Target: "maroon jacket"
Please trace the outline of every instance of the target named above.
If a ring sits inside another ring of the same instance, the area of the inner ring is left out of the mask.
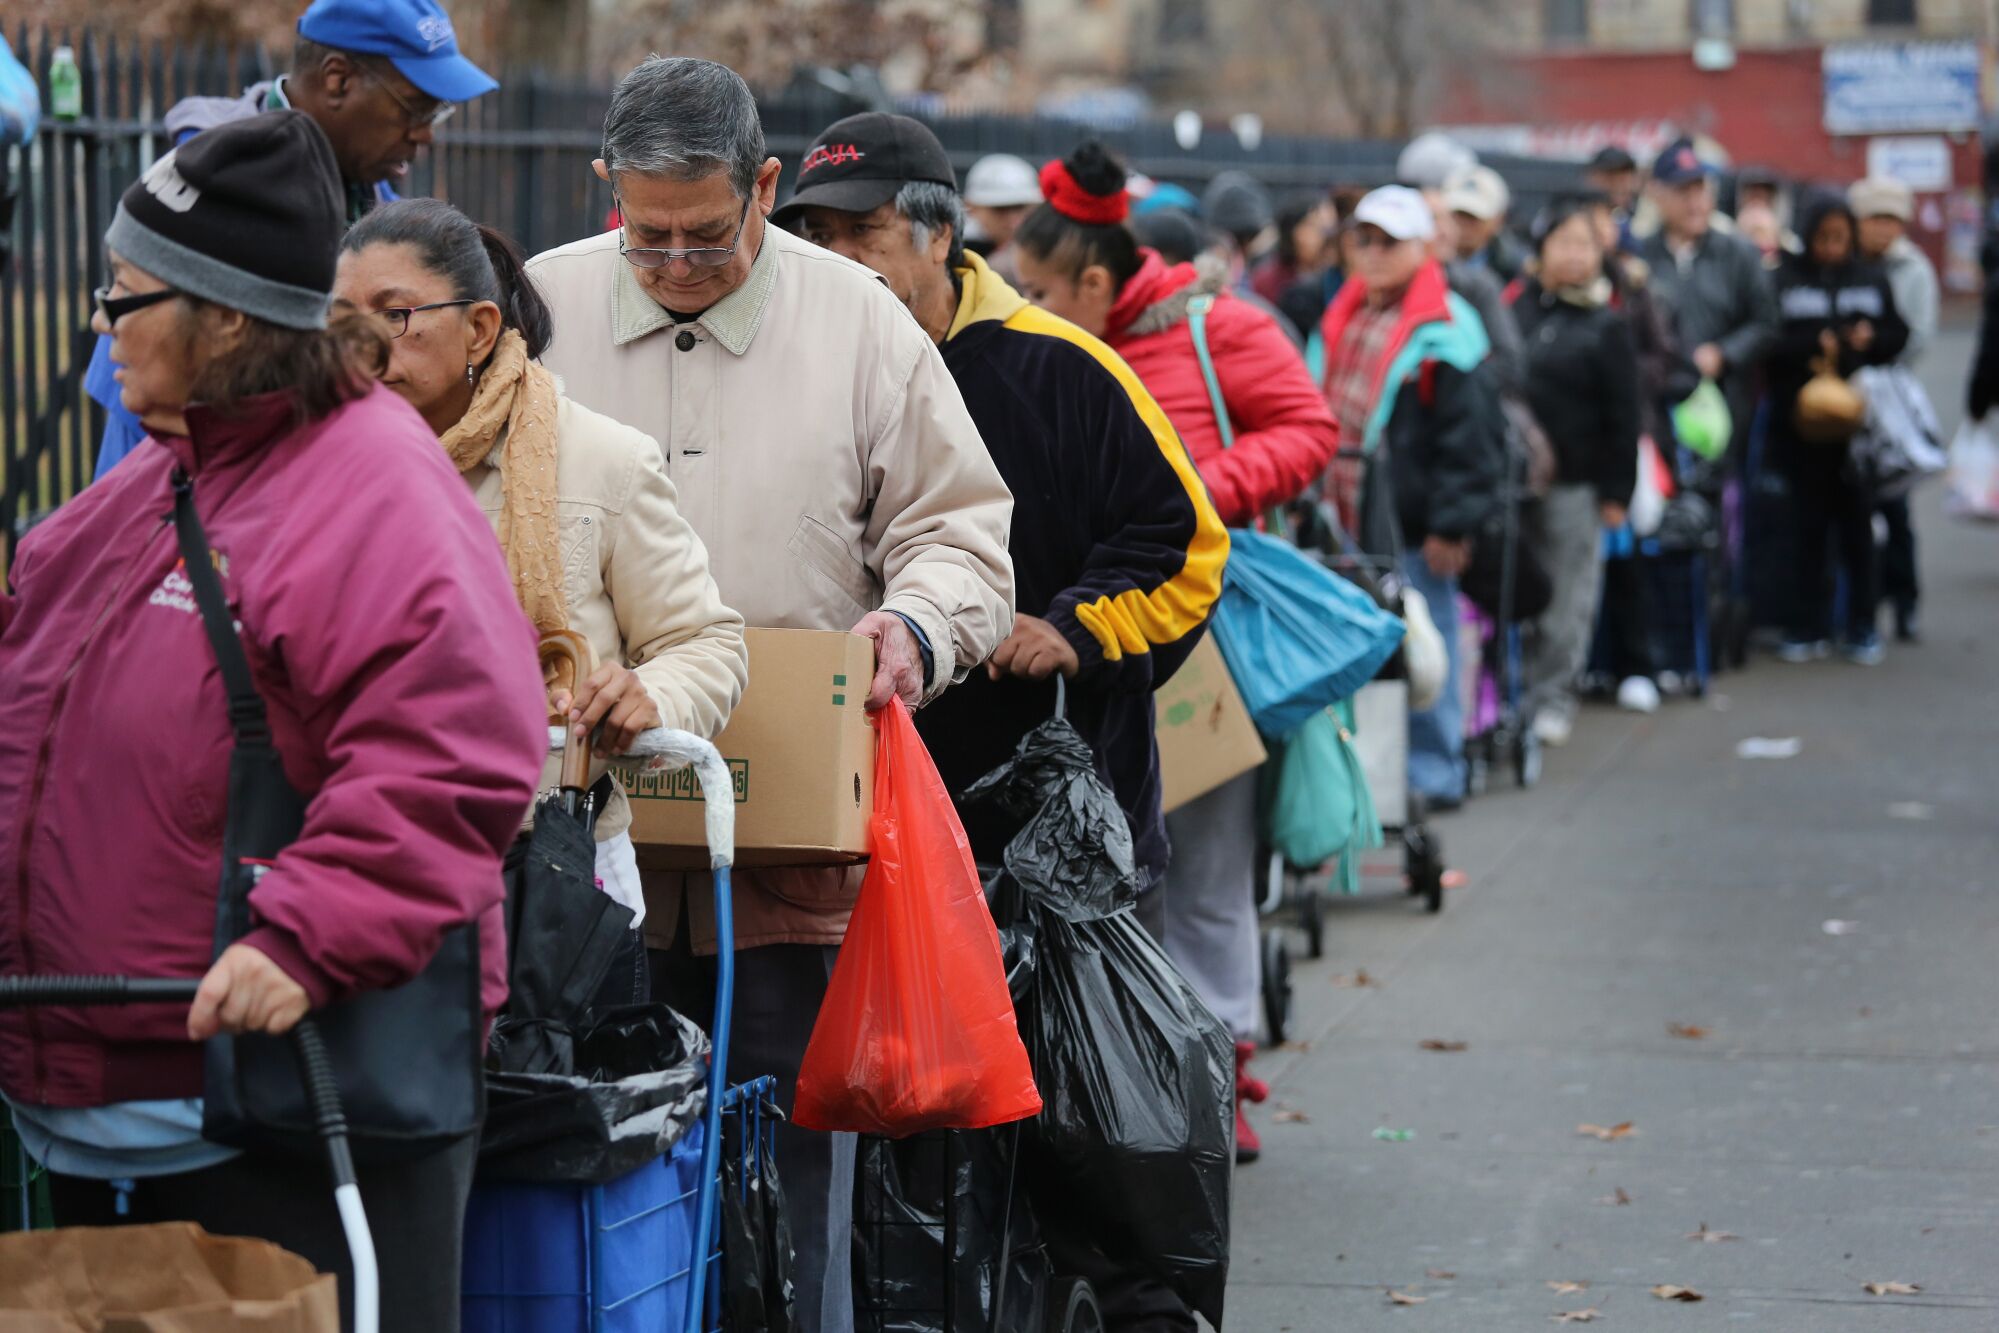
[[[1167,265],[1157,252],[1145,249],[1141,269],[1127,281],[1110,313],[1104,340],[1122,356],[1172,422],[1201,475],[1225,524],[1248,525],[1266,508],[1292,500],[1316,483],[1337,450],[1337,427],[1325,400],[1297,349],[1269,314],[1223,291],[1225,274],[1217,265]],[[1188,323],[1189,303],[1201,294],[1217,297],[1205,324],[1210,353],[1234,432],[1234,445],[1226,451]]]
[[[500,863],[531,798],[548,744],[534,641],[489,526],[420,417],[380,387],[313,424],[294,429],[287,395],[270,395],[233,420],[191,409],[191,438],[154,439],[27,536],[11,574],[16,591],[0,604],[0,972],[200,977],[210,965],[231,737],[219,671],[182,571],[171,519],[173,464],[186,466],[226,593],[240,623],[289,778],[310,800],[304,831],[253,893],[253,943],[306,988],[314,1004],[407,981],[427,963],[448,927],[479,920],[488,1012],[505,1000]],[[0,1089],[17,1099],[65,1107],[201,1093],[201,1065],[179,1005],[0,1014]]]

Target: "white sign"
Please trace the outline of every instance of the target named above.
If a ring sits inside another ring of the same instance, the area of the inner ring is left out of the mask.
[[[1878,137],[1870,140],[1867,149],[1867,174],[1871,177],[1887,177],[1900,182],[1916,193],[1942,193],[1951,190],[1954,184],[1952,155],[1949,143],[1941,136],[1903,136],[1899,137]]]
[[[1890,133],[1917,131],[1947,132],[1977,130],[1981,119],[1981,56],[1977,43],[1969,41],[1865,43],[1825,47],[1822,57],[1824,129],[1834,135]]]

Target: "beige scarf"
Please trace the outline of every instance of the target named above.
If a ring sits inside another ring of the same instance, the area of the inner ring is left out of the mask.
[[[557,466],[557,386],[552,374],[528,358],[522,334],[510,329],[502,336],[476,386],[473,399],[465,414],[439,440],[462,475],[490,457],[504,430],[506,443],[498,458],[503,498],[497,531],[520,604],[541,633],[567,628],[568,610],[562,585],[558,545]]]

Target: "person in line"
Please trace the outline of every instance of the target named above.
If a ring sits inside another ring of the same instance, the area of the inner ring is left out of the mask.
[[[1883,660],[1884,650],[1877,628],[1878,582],[1871,494],[1848,473],[1848,444],[1805,439],[1795,418],[1800,391],[1813,375],[1827,334],[1836,342],[1835,372],[1844,377],[1864,366],[1892,364],[1907,344],[1908,327],[1898,311],[1885,269],[1859,255],[1855,216],[1843,196],[1825,195],[1808,199],[1799,211],[1806,252],[1786,257],[1777,271],[1775,299],[1783,321],[1765,366],[1771,406],[1769,460],[1790,482],[1796,542],[1789,621],[1780,655],[1786,662],[1804,662],[1825,656],[1829,649],[1828,618],[1835,596],[1828,568],[1829,547],[1837,545],[1845,611],[1840,650],[1854,664],[1872,666]]]
[[[1862,257],[1885,267],[1897,309],[1910,329],[1899,363],[1914,371],[1936,334],[1939,323],[1940,285],[1937,272],[1926,255],[1906,234],[1914,212],[1912,191],[1900,181],[1875,176],[1851,186],[1848,199],[1858,222],[1858,245]],[[1888,527],[1881,565],[1881,595],[1892,607],[1896,639],[1906,644],[1919,640],[1918,618],[1920,590],[1916,541],[1908,493],[1881,500],[1876,507]]]
[[[1021,226],[1021,268],[1028,298],[1104,340],[1129,364],[1184,441],[1224,523],[1241,527],[1305,492],[1325,470],[1338,444],[1332,417],[1297,352],[1272,318],[1225,290],[1225,270],[1213,261],[1172,266],[1138,244],[1126,226],[1125,168],[1094,140],[1044,168],[1043,186],[1050,200]],[[1254,893],[1257,782],[1250,773],[1170,813],[1166,828],[1175,853],[1159,891],[1141,897],[1141,908],[1177,965],[1238,1041],[1239,1093],[1260,1101],[1262,1084],[1248,1076],[1258,1015],[1259,953]],[[1261,1147],[1238,1104],[1238,1159],[1252,1159]],[[1216,385],[1204,373],[1191,317],[1199,312]]]
[[[624,753],[643,730],[664,725],[712,739],[739,700],[748,676],[741,616],[721,603],[703,545],[681,514],[655,441],[573,402],[539,361],[551,334],[551,317],[511,241],[440,200],[415,199],[383,205],[349,230],[342,247],[335,295],[341,306],[375,315],[392,341],[384,381],[423,416],[491,522],[506,552],[519,601],[540,633],[576,629],[591,643],[599,664],[571,695],[551,702],[585,738],[602,726],[599,756]],[[614,781],[597,783],[597,879],[643,923],[644,907],[625,791]],[[561,760],[551,755],[541,785],[555,788]]]
[[[327,318],[345,209],[333,149],[310,117],[281,110],[230,123],[172,152],[125,192],[105,239],[113,270],[93,324],[113,337],[125,407],[143,422],[153,444],[26,536],[0,604],[0,669],[10,700],[0,724],[0,870],[17,890],[0,902],[0,972],[204,977],[191,1011],[160,1005],[0,1015],[0,1082],[30,1155],[47,1167],[58,1226],[192,1221],[218,1233],[264,1237],[337,1274],[352,1311],[350,1260],[322,1162],[226,1148],[202,1139],[203,1040],[221,1033],[284,1034],[311,1010],[413,979],[453,927],[478,922],[487,1017],[506,997],[500,861],[529,804],[548,744],[535,644],[488,526],[416,412],[375,380],[387,353],[374,320]],[[180,486],[190,489],[288,776],[309,802],[301,831],[256,886],[251,931],[213,955],[234,735],[223,680],[169,521]],[[418,1333],[457,1327],[462,1227],[477,1145],[473,1135],[414,1159],[358,1168],[378,1253],[384,1330]],[[116,827],[107,830],[105,792],[119,792]]]
[[[1199,219],[1223,241],[1223,252],[1231,266],[1230,284],[1240,294],[1255,294],[1253,275],[1258,266],[1277,251],[1280,240],[1273,201],[1263,184],[1245,171],[1229,170],[1217,174],[1203,191]]]
[[[1317,278],[1332,260],[1331,234],[1336,222],[1329,197],[1323,195],[1298,195],[1283,202],[1276,214],[1277,240],[1275,248],[1251,273],[1251,289],[1267,303],[1282,312],[1285,295],[1297,283]]]
[[[945,151],[928,128],[911,118],[870,113],[834,123],[812,147],[851,142],[863,150],[857,160],[809,151],[795,194],[772,221],[882,274],[893,288],[913,291],[912,310],[940,349],[1015,500],[1011,536],[1016,582],[1015,628],[986,666],[919,714],[918,724],[950,792],[960,791],[1010,757],[1021,737],[1054,714],[1055,676],[1068,680],[1067,716],[1094,748],[1131,823],[1138,869],[1147,888],[1157,883],[1168,863],[1151,696],[1192,649],[1218,594],[1228,547],[1226,532],[1171,424],[1129,368],[1101,340],[1029,303],[959,242],[963,210]],[[977,858],[995,865],[1017,827],[975,810],[965,820]]]
[[[1042,202],[1038,176],[1030,162],[1011,154],[990,154],[976,161],[966,175],[963,196],[969,228],[980,234],[981,253],[990,269],[1008,283],[1019,281],[1012,248],[1013,234],[1029,211]]]
[[[1653,286],[1675,311],[1682,339],[1702,377],[1716,381],[1728,399],[1739,442],[1753,416],[1757,367],[1776,334],[1777,314],[1760,253],[1750,241],[1715,229],[1714,182],[1689,140],[1681,139],[1663,151],[1653,165],[1652,193],[1662,226],[1637,247],[1650,272]]]
[[[1447,685],[1435,707],[1410,719],[1410,782],[1434,809],[1455,809],[1465,794],[1463,657],[1458,640],[1457,581],[1470,562],[1472,537],[1490,520],[1500,500],[1505,448],[1499,392],[1487,365],[1490,341],[1475,310],[1449,289],[1443,266],[1431,253],[1437,230],[1430,205],[1420,192],[1392,185],[1363,198],[1354,215],[1356,267],[1321,323],[1327,356],[1326,392],[1344,441],[1370,456],[1368,495],[1362,496],[1349,468],[1333,472],[1334,498],[1353,515],[1364,547],[1397,559],[1404,575],[1423,595],[1448,651]]]
[[[854,632],[874,640],[877,664],[867,706],[924,705],[983,664],[1012,631],[1013,574],[1007,548],[1012,500],[935,345],[909,315],[912,290],[892,290],[873,272],[769,225],[781,164],[768,155],[754,97],[737,73],[711,61],[655,57],[630,72],[615,89],[595,170],[615,190],[622,227],[538,256],[527,267],[548,300],[555,334],[542,359],[574,400],[657,440],[685,516],[706,546],[721,595],[753,626]],[[786,1106],[864,873],[860,867],[739,870],[734,880],[738,961],[732,1066],[745,1076],[774,1075]],[[798,1255],[798,1326],[806,1333],[838,1333],[853,1326],[849,1260],[855,1139],[782,1126],[777,1147]],[[697,1017],[708,1007],[715,936],[707,875],[644,874],[656,994]]]
[[[1586,186],[1606,197],[1617,221],[1622,245],[1631,244],[1630,225],[1643,184],[1638,164],[1629,151],[1619,145],[1611,144],[1600,148],[1588,162],[1584,175]]]
[[[1508,229],[1507,218],[1512,196],[1504,178],[1494,169],[1481,165],[1455,174],[1442,188],[1444,206],[1453,216],[1456,231],[1455,252],[1447,260],[1489,270],[1503,286],[1520,276],[1530,255]]]
[[[1578,706],[1574,685],[1588,661],[1603,572],[1601,532],[1623,528],[1636,477],[1641,416],[1641,387],[1636,349],[1626,316],[1614,307],[1615,288],[1605,272],[1599,233],[1588,200],[1567,196],[1553,201],[1533,225],[1537,251],[1533,273],[1520,284],[1512,302],[1526,349],[1528,402],[1553,446],[1557,474],[1535,509],[1529,536],[1552,583],[1553,601],[1535,623],[1525,667],[1528,688],[1523,710],[1543,739],[1559,745],[1568,739]],[[1628,618],[1636,643],[1619,652],[1620,704],[1645,712],[1658,707],[1641,621]]]
[[[342,180],[345,213],[350,224],[381,201],[393,200],[418,151],[432,143],[435,128],[460,104],[495,90],[499,84],[459,52],[449,17],[435,0],[315,0],[300,17],[290,72],[252,85],[238,97],[188,97],[169,108],[163,120],[172,142],[180,145],[203,131],[269,110],[296,109],[314,119],[332,145]],[[126,457],[147,433],[122,405],[108,338],[99,338],[84,380],[86,392],[105,409],[106,422],[95,463],[95,476],[101,477]]]

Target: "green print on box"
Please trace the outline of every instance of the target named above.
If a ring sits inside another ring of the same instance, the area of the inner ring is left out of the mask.
[[[641,800],[698,802],[703,799],[697,776],[690,767],[670,772],[635,772],[617,769],[617,774],[630,799]],[[748,801],[749,765],[747,760],[728,760],[734,803],[743,804]]]

